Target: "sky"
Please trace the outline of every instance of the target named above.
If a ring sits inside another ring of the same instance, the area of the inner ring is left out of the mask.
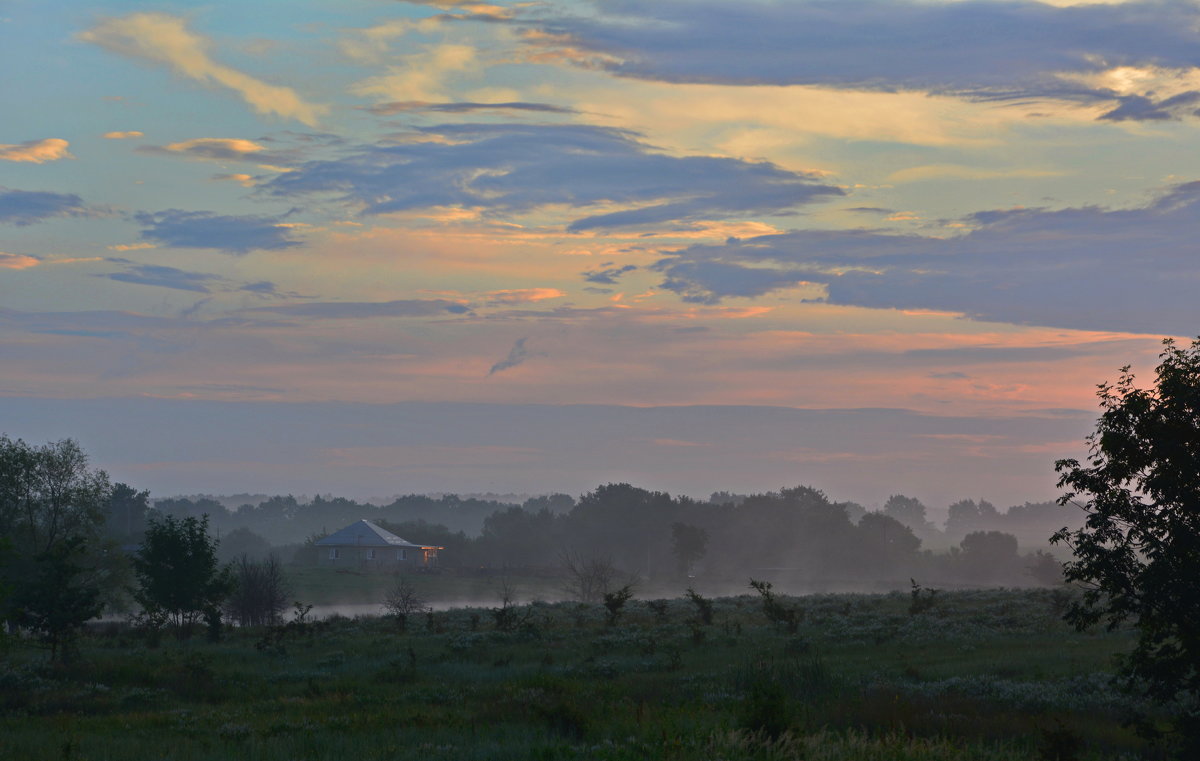
[[[703,497],[713,490],[764,491],[803,483],[873,507],[895,492],[919,497],[936,510],[962,497],[1012,504],[1056,497],[1054,459],[1081,455],[1096,414],[1095,388],[1129,364],[1149,383],[1162,339],[1200,334],[1200,150],[1200,4],[1194,0],[785,0],[551,0],[544,2],[325,0],[174,2],[0,0],[0,432],[35,442],[74,436],[113,477],[161,495],[188,493],[584,492],[610,480]]]

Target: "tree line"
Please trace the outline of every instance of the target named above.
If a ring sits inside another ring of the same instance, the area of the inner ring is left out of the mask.
[[[957,502],[944,532],[931,525],[920,501],[896,494],[876,513],[849,502],[835,502],[817,489],[803,486],[747,496],[718,492],[705,501],[621,484],[606,484],[576,499],[560,494],[531,498],[518,505],[448,495],[436,499],[412,494],[380,507],[342,498],[318,497],[306,504],[282,495],[231,512],[214,498],[171,498],[151,503],[150,495],[89,467],[86,454],[72,439],[36,446],[0,435],[0,612],[9,624],[41,633],[54,654],[68,645],[75,629],[104,610],[137,609],[146,625],[189,631],[198,624],[218,629],[223,618],[250,625],[269,622],[281,613],[287,597],[283,562],[316,563],[315,540],[364,516],[410,541],[446,547],[440,563],[456,569],[509,569],[571,576],[571,569],[604,568],[610,577],[675,582],[695,577],[736,581],[749,574],[799,588],[894,588],[911,577],[942,585],[1023,585],[1061,581],[1061,564],[1044,552],[1021,554],[1016,536],[992,527],[1065,516],[1061,507],[1026,505],[1001,513],[985,503]],[[932,552],[925,543],[946,547],[956,529],[968,532],[947,551]],[[479,524],[477,535],[445,525]],[[307,530],[304,542],[279,543]]]

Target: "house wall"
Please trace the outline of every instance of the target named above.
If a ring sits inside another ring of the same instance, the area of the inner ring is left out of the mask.
[[[419,548],[402,548],[388,547],[374,548],[349,545],[332,547],[328,546],[317,547],[319,564],[329,566],[358,567],[362,566],[416,568],[432,566],[436,563],[436,550],[429,553],[432,557],[426,560],[424,551]],[[337,550],[337,557],[331,557],[331,550]]]

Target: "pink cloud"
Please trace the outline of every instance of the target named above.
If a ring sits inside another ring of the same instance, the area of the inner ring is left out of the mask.
[[[7,269],[20,270],[32,268],[42,264],[40,260],[30,256],[0,252],[0,269]]]

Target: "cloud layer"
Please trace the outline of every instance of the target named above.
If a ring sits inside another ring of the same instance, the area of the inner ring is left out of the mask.
[[[610,0],[590,3],[595,13],[534,22],[537,32],[527,37],[532,46],[557,50],[562,58],[628,77],[683,83],[809,85],[886,91],[917,90],[979,98],[1048,97],[1087,101],[1118,101],[1115,118],[1155,118],[1192,103],[1192,96],[1149,110],[1119,96],[1151,97],[1152,93],[1124,93],[1081,83],[1077,77],[1126,66],[1189,71],[1200,65],[1194,30],[1200,22],[1200,8],[1187,0],[1173,0],[1064,6],[1023,0],[973,0],[969,2],[924,2],[920,0],[799,0],[791,2],[700,0]]]
[[[787,213],[804,204],[844,193],[811,174],[789,171],[770,163],[711,157],[677,157],[657,152],[626,131],[585,125],[466,124],[431,127],[419,130],[426,140],[404,144],[363,146],[344,159],[307,162],[263,185],[268,194],[288,199],[313,193],[331,193],[362,208],[369,215],[432,207],[462,207],[509,215],[533,211],[553,204],[582,208],[604,203],[626,205],[632,208],[576,218],[569,226],[574,231],[659,225],[735,215],[763,215]]]
[[[284,226],[279,218],[250,215],[221,215],[209,212],[198,212],[170,209],[160,212],[135,214],[134,219],[143,226],[141,238],[150,242],[172,247],[213,249],[233,254],[245,254],[255,250],[279,250],[301,245],[290,236],[290,228]]]
[[[1178,185],[1145,206],[1122,210],[1087,207],[1056,210],[1028,209],[976,213],[967,221],[976,229],[952,239],[867,231],[799,231],[711,245],[694,246],[659,261],[656,267],[667,276],[662,285],[694,302],[713,303],[727,297],[756,296],[804,282],[823,284],[830,303],[882,308],[943,310],[963,313],[980,319],[1076,328],[1190,335],[1200,326],[1200,302],[1194,296],[1200,285],[1200,262],[1193,243],[1200,235],[1200,182]]]

